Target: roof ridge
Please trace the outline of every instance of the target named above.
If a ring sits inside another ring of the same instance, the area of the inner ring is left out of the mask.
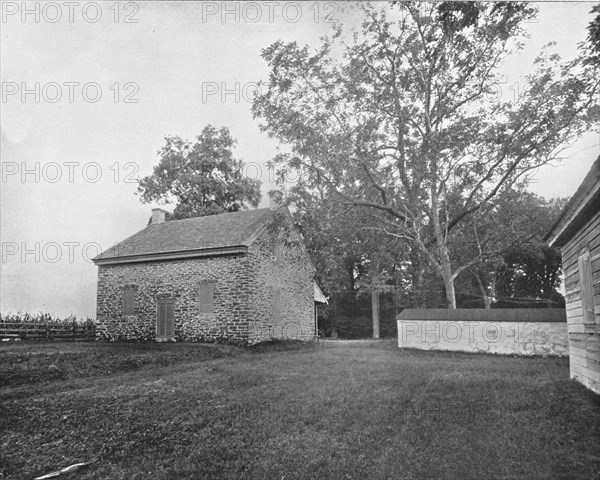
[[[225,212],[221,214],[187,218],[183,219],[166,221],[155,225],[150,224],[141,229],[97,255],[93,260],[99,260],[113,258],[117,260],[124,257],[143,256],[160,253],[190,251],[198,251],[209,248],[227,248],[234,245],[243,246],[249,246],[255,241],[257,232],[261,230],[272,211],[269,207],[260,209],[242,210],[235,212]]]
[[[218,214],[204,215],[184,218],[171,220],[167,220],[157,225],[167,224],[174,222],[190,221],[195,220],[209,218],[214,218],[234,214],[243,214],[260,211],[271,210],[267,207],[263,208],[259,208],[247,210],[240,210],[233,212],[223,212]],[[147,226],[153,226],[152,224]]]

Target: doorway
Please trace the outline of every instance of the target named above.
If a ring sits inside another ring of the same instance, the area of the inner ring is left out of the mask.
[[[156,340],[168,340],[174,337],[174,310],[175,300],[171,298],[165,298],[163,299],[158,299],[157,306],[157,321]]]

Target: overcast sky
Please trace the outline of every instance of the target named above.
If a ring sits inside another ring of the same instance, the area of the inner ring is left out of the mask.
[[[260,133],[250,111],[253,82],[267,78],[268,71],[259,51],[279,39],[317,46],[320,36],[329,32],[333,22],[359,26],[359,14],[347,4],[331,2],[260,2],[249,5],[242,2],[140,2],[118,3],[71,2],[27,3],[28,12],[23,12],[23,2],[2,1],[1,76],[2,85],[1,138],[2,179],[0,184],[2,261],[1,266],[1,312],[46,311],[58,315],[95,316],[97,267],[88,259],[146,226],[152,205],[143,205],[135,195],[135,178],[150,174],[165,135],[178,135],[191,140],[208,124],[228,127],[238,142],[235,154],[248,164],[248,174],[263,181],[263,207],[268,202],[265,193],[273,187],[264,164],[273,156],[277,143]],[[523,53],[506,65],[506,90],[528,71],[542,45],[554,39],[564,60],[575,57],[577,43],[585,39],[592,3],[539,3],[538,22],[527,26],[532,36]],[[562,165],[539,170],[531,190],[547,197],[568,196],[574,192],[600,151],[598,135],[587,135],[573,145]]]

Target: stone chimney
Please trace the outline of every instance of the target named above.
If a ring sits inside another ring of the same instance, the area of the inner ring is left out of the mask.
[[[276,210],[280,207],[282,206],[283,198],[283,194],[281,191],[277,190],[273,190],[269,192],[269,208],[272,210]]]
[[[165,219],[166,211],[160,208],[153,208],[152,211],[152,216],[151,223],[152,225],[159,224],[165,222]]]

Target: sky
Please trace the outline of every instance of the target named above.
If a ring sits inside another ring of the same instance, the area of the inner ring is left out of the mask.
[[[263,207],[268,204],[267,192],[274,187],[265,164],[275,154],[278,143],[260,132],[250,110],[253,90],[258,80],[267,79],[268,69],[260,51],[279,39],[317,47],[321,36],[330,33],[334,23],[359,27],[360,15],[350,4],[341,2],[17,2],[2,0],[0,31],[0,79],[2,83],[0,155],[2,174],[0,185],[0,241],[2,248],[0,279],[0,312],[48,312],[57,316],[95,317],[97,267],[89,259],[146,226],[153,204],[142,204],[136,194],[136,178],[151,174],[167,134],[192,140],[206,125],[227,126],[238,142],[234,154],[246,162],[248,176],[262,179]],[[530,68],[542,45],[553,39],[564,60],[575,57],[577,43],[585,40],[592,2],[537,3],[538,19],[527,26],[531,36],[524,50],[505,65],[506,83],[500,87],[509,90]],[[586,134],[568,150],[561,165],[539,169],[530,190],[546,197],[571,196],[600,152],[600,139],[597,134]]]

